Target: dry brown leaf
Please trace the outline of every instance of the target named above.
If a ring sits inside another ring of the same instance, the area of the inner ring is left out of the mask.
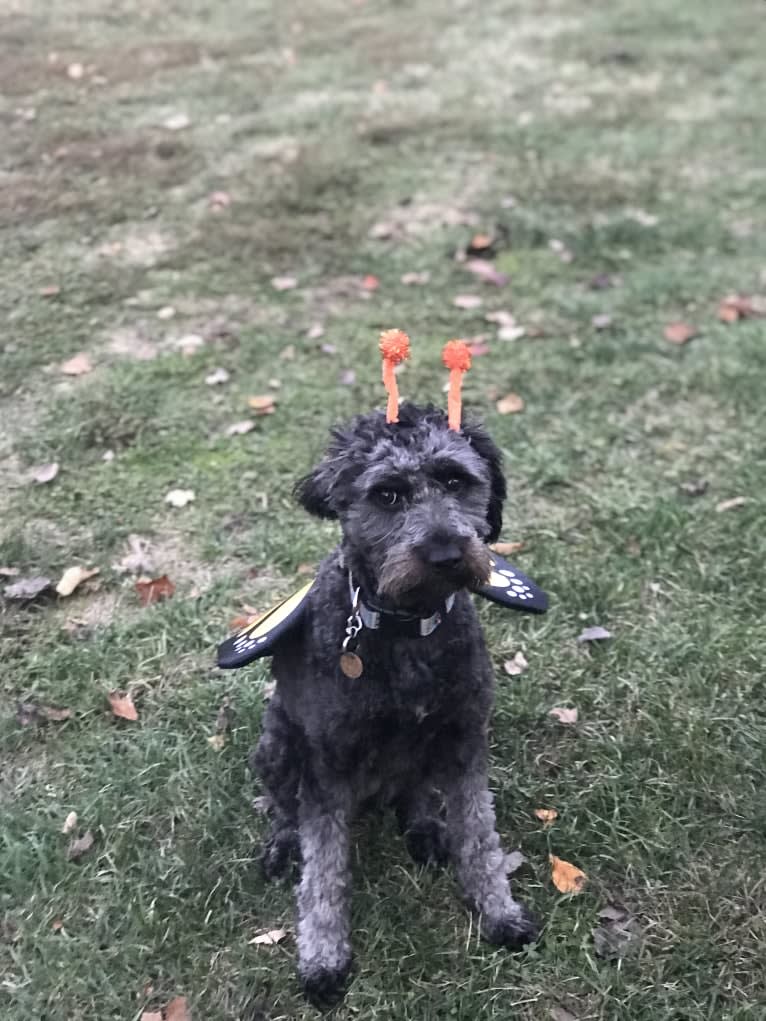
[[[230,379],[230,374],[224,367],[218,367],[205,377],[205,383],[210,386],[213,386],[225,383]]]
[[[472,310],[478,308],[482,305],[482,300],[479,296],[467,294],[456,295],[452,303],[455,307],[466,310]]]
[[[71,595],[81,583],[99,573],[99,568],[86,569],[78,565],[66,569],[56,587],[56,591],[60,596],[65,597]]]
[[[567,725],[574,725],[578,720],[578,710],[575,708],[569,708],[555,707],[550,710],[549,711],[548,715],[555,718],[561,723]]]
[[[522,651],[518,650],[513,658],[504,662],[504,669],[507,674],[511,676],[519,676],[527,669],[528,663]]]
[[[231,197],[229,193],[225,191],[213,191],[208,198],[208,205],[212,210],[217,212],[229,207],[231,204]]]
[[[740,496],[721,501],[715,507],[716,512],[723,512],[741,507],[749,502],[748,498]]]
[[[240,420],[227,427],[226,432],[227,436],[243,435],[253,430],[256,424],[251,420]]]
[[[67,375],[77,376],[90,373],[93,367],[89,357],[86,352],[80,352],[65,362],[61,364],[60,371]]]
[[[696,336],[698,331],[694,326],[682,321],[668,324],[664,329],[664,337],[669,342],[678,345],[683,345]]]
[[[113,691],[107,695],[113,715],[120,718],[131,721],[136,721],[138,718],[137,710],[130,695],[119,691]]]
[[[260,395],[252,396],[248,398],[248,406],[252,409],[259,415],[273,414],[275,410],[276,398],[273,394]]]
[[[496,402],[496,408],[499,413],[504,415],[521,412],[525,408],[525,403],[522,397],[515,393],[510,393]]]
[[[171,597],[175,591],[175,584],[165,575],[153,579],[143,578],[136,581],[134,585],[135,590],[138,594],[141,605],[146,606],[163,600]]]
[[[552,869],[552,880],[559,892],[570,894],[578,894],[582,892],[587,881],[587,876],[581,869],[568,862],[550,853],[549,858]]]
[[[75,827],[77,825],[78,817],[76,812],[72,811],[67,816],[63,824],[61,832],[64,834],[70,833]]]
[[[534,812],[535,817],[543,823],[545,828],[548,828],[555,820],[558,817],[558,813],[556,809],[536,808]]]
[[[62,919],[56,917],[51,923],[51,929],[55,932],[59,932],[63,929],[64,923]]]
[[[524,548],[524,542],[520,541],[514,542],[505,542],[501,541],[490,545],[490,549],[502,556],[512,555],[520,551]]]
[[[163,1021],[162,1013],[153,1011],[144,1011],[140,1016],[140,1021]]]
[[[287,931],[284,927],[279,929],[272,930],[256,935],[252,940],[248,941],[248,945],[275,945],[285,938]]]
[[[168,492],[165,497],[165,502],[176,508],[182,508],[195,499],[195,494],[193,490],[175,489]]]
[[[729,324],[747,318],[766,315],[766,303],[762,297],[750,297],[738,295],[728,295],[719,303],[718,314],[718,319]]]
[[[7,599],[21,600],[32,600],[51,586],[51,579],[43,576],[24,577],[5,587],[3,591],[4,595]]]
[[[602,626],[593,626],[584,629],[577,638],[578,643],[604,640],[612,637],[611,632]]]
[[[166,1005],[164,1012],[165,1021],[192,1021],[192,1017],[187,998],[182,996],[177,996]]]
[[[67,856],[69,860],[77,860],[90,850],[94,842],[92,831],[88,830],[80,837],[75,839],[71,842],[67,851]]]
[[[207,737],[207,743],[216,751],[221,751],[226,743],[226,737],[225,733],[218,733]]]
[[[253,622],[255,615],[248,615],[240,614],[231,619],[229,623],[229,629],[232,631],[240,630]]]
[[[56,478],[59,470],[59,463],[53,462],[36,467],[33,471],[32,478],[35,483],[40,484],[44,484],[49,482]]]

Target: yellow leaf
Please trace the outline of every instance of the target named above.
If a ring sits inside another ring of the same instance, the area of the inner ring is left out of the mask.
[[[67,569],[62,576],[56,587],[57,593],[61,596],[70,596],[74,591],[82,582],[99,573],[99,568],[87,569],[80,566],[74,566]]]
[[[248,406],[258,414],[263,415],[274,413],[276,400],[275,396],[271,394],[251,396],[248,400]]]
[[[554,809],[538,808],[533,811],[536,818],[543,822],[545,828],[551,825],[558,816],[558,812]]]
[[[208,744],[216,751],[221,751],[226,743],[226,734],[220,733],[207,737]]]
[[[549,858],[552,868],[552,880],[559,892],[570,894],[578,894],[582,892],[587,881],[587,877],[585,873],[574,865],[551,854]]]
[[[525,403],[522,397],[515,393],[510,393],[496,402],[496,406],[497,412],[504,415],[512,414],[520,412],[524,409]]]

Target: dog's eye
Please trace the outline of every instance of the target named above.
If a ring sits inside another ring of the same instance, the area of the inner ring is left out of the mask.
[[[444,484],[447,491],[453,493],[458,492],[464,488],[464,480],[456,476],[454,476],[446,479]]]
[[[377,489],[374,494],[376,500],[381,506],[390,507],[396,505],[399,500],[399,494],[396,490],[390,489]]]

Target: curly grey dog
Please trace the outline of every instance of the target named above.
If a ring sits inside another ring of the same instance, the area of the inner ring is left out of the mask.
[[[298,501],[312,514],[341,521],[342,544],[322,562],[300,628],[277,646],[272,663],[277,689],[265,712],[264,732],[251,760],[273,802],[272,827],[262,861],[268,877],[283,875],[294,857],[301,861],[297,928],[299,971],[306,997],[324,1009],[342,999],[351,963],[349,924],[350,876],[350,826],[358,809],[374,798],[394,807],[410,853],[419,862],[453,862],[467,902],[479,917],[484,938],[513,949],[536,939],[538,927],[530,912],[511,895],[487,782],[488,728],[494,685],[492,668],[469,591],[487,578],[490,565],[486,542],[498,538],[506,489],[498,450],[482,426],[469,423],[452,432],[443,411],[404,404],[397,424],[387,424],[381,411],[361,416],[335,432],[324,458],[297,486]],[[350,633],[356,642],[352,660],[363,671],[356,680],[338,667],[344,636]],[[363,627],[347,631],[355,595]]]

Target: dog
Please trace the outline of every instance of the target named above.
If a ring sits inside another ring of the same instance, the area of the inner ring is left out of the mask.
[[[514,950],[537,939],[538,921],[511,893],[487,779],[488,731],[494,688],[493,671],[470,592],[487,579],[492,567],[487,543],[499,538],[506,487],[499,450],[480,423],[467,423],[452,431],[442,410],[404,403],[393,425],[380,411],[362,415],[335,431],[324,457],[296,487],[297,500],[310,514],[340,522],[342,542],[320,565],[299,625],[275,646],[272,669],[277,685],[265,712],[263,733],[250,761],[271,802],[271,828],[261,859],[267,878],[280,877],[298,860],[301,870],[297,894],[298,971],[306,998],[321,1009],[329,1009],[344,997],[352,960],[350,937],[350,826],[359,809],[374,800],[393,808],[409,852],[417,863],[452,863],[470,909],[477,914],[483,938]]]

